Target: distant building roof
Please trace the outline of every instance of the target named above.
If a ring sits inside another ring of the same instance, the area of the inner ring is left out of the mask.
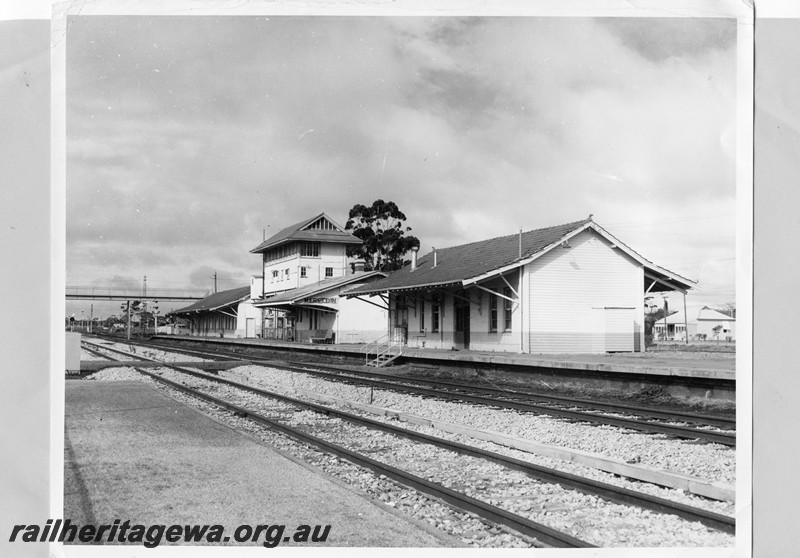
[[[694,286],[694,282],[679,276],[650,262],[619,241],[590,219],[587,219],[516,234],[435,250],[418,259],[416,270],[408,266],[390,274],[387,278],[362,287],[350,290],[347,294],[351,296],[396,290],[433,288],[459,285],[467,286],[531,262],[545,253],[586,229],[593,229],[620,249],[645,267],[645,276],[657,282],[662,290],[664,285],[679,290],[686,290]]]
[[[332,242],[350,244],[361,244],[362,240],[347,231],[323,212],[311,218],[287,227],[267,239],[249,252],[254,253],[260,253],[272,248],[291,242],[300,241]]]
[[[211,311],[235,305],[244,300],[250,298],[250,286],[218,292],[210,295],[186,307],[175,310],[168,314],[189,314],[194,312],[207,311]]]
[[[688,323],[694,324],[701,320],[708,321],[735,321],[735,319],[725,314],[707,307],[704,307],[697,311],[697,318],[690,319]],[[683,324],[685,320],[683,310],[677,311],[667,316],[666,320],[668,324]],[[655,322],[655,324],[664,324],[664,317]],[[689,314],[690,316],[694,315],[694,311],[690,309]]]
[[[723,321],[735,321],[735,318],[732,317],[715,310],[711,309],[706,306],[701,309],[698,314],[698,320]]]

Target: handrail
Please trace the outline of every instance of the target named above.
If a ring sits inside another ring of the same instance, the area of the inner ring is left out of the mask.
[[[365,346],[365,364],[369,364],[370,360],[370,354],[375,354],[375,362],[385,355],[392,353],[394,349],[402,345],[402,335],[398,335],[395,331],[382,336],[374,341]]]
[[[376,348],[385,342],[389,338],[390,334],[387,333],[380,337],[372,341],[365,346],[364,349],[366,353],[373,352],[370,350],[374,344],[375,348]]]

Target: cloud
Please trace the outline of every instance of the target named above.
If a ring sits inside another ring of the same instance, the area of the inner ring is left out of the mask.
[[[730,49],[735,45],[736,35],[736,21],[732,19],[716,18],[659,18],[648,21],[645,26],[634,18],[608,18],[598,18],[599,23],[608,29],[621,40],[623,44],[650,61],[659,62],[678,57],[694,58],[715,50],[722,51]]]
[[[135,276],[146,273],[171,281],[195,283],[210,269],[225,270],[233,282],[259,272],[259,258],[248,252],[268,234],[323,210],[342,222],[351,206],[381,198],[398,203],[426,250],[583,218],[593,212],[598,222],[629,222],[629,215],[645,215],[657,222],[663,214],[703,215],[732,202],[735,167],[730,147],[735,104],[735,51],[730,22],[715,20],[686,22],[640,19],[538,18],[218,17],[80,17],[70,25],[67,58],[68,195],[67,270]],[[669,259],[689,250],[706,251],[709,259],[733,240],[727,231],[717,244],[713,221],[694,221],[690,238],[637,234],[633,247]]]

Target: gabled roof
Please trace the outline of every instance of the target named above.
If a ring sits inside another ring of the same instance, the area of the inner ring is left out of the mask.
[[[323,280],[319,282],[301,287],[289,290],[271,297],[256,302],[255,306],[272,306],[280,304],[291,304],[309,297],[312,297],[343,286],[364,281],[373,278],[386,277],[386,273],[379,271],[367,271],[365,272],[358,272],[338,277]]]
[[[735,318],[732,317],[715,310],[711,309],[706,306],[701,309],[698,314],[698,320],[726,321],[735,321]]]
[[[188,314],[203,311],[212,311],[232,306],[250,297],[250,286],[218,292],[210,295],[186,307],[175,310],[168,314]]]
[[[519,235],[509,235],[447,248],[437,249],[419,258],[416,269],[412,271],[409,265],[390,274],[386,279],[379,281],[368,287],[370,291],[380,288],[391,290],[406,288],[455,285],[461,284],[465,280],[498,269],[519,260]],[[583,225],[585,220],[528,232],[522,234],[523,258],[538,252],[550,244],[560,240],[563,236]],[[350,291],[348,295],[362,291],[366,288]],[[436,263],[434,267],[434,251]]]
[[[283,229],[266,240],[250,251],[252,253],[260,253],[272,248],[295,241],[305,241],[332,242],[350,244],[361,244],[362,240],[347,231],[323,212],[310,218]],[[326,228],[314,228],[322,220]]]
[[[666,285],[677,290],[685,290],[694,286],[693,282],[652,264],[594,223],[591,218],[587,219],[482,241],[436,250],[418,259],[416,270],[408,266],[390,274],[387,278],[347,292],[348,296],[390,291],[458,286],[468,286],[499,275],[531,262],[584,230],[591,229],[607,239],[616,247],[644,266],[646,276],[657,281],[660,286]]]

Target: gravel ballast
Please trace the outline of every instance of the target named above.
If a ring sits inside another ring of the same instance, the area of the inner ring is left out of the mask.
[[[566,532],[600,546],[630,546],[653,545],[680,546],[732,546],[732,537],[697,525],[690,524],[676,517],[608,503],[596,497],[565,490],[557,486],[532,482],[527,476],[475,458],[458,457],[458,466],[453,466],[455,458],[438,455],[450,453],[438,448],[425,447],[424,451],[410,443],[397,443],[393,436],[364,429],[361,434],[351,435],[362,447],[359,452],[408,470],[419,476],[454,489],[464,488],[467,494],[549,526]],[[339,421],[308,411],[293,414],[290,424],[324,423],[323,436],[339,443],[348,436],[336,425]],[[258,412],[259,404],[253,393],[239,396]],[[234,388],[215,386],[214,393],[228,400],[228,390],[239,391]],[[191,384],[198,387],[205,381],[193,378]],[[182,376],[171,372],[167,376]],[[619,531],[626,533],[620,538]]]
[[[734,537],[677,518],[609,503],[593,497],[538,482],[534,492],[527,476],[475,458],[459,461],[459,467],[441,467],[449,452],[426,446],[423,454],[413,443],[398,446],[389,440],[390,436],[372,431],[361,434],[361,444],[372,456],[412,470],[416,474],[455,489],[463,489],[474,497],[572,534],[599,546],[732,546]],[[298,389],[359,401],[475,428],[496,431],[542,443],[560,445],[716,481],[734,482],[734,450],[711,444],[694,444],[603,426],[593,426],[506,410],[473,406],[333,382],[305,375],[261,366],[249,365],[219,373],[224,377],[296,397]],[[533,541],[500,530],[481,521],[346,462],[305,447],[243,419],[165,387],[175,399],[187,402],[226,422],[249,431],[276,447],[312,462],[328,472],[360,487],[381,501],[462,539],[466,544],[481,547],[529,547]],[[731,504],[715,502],[645,483],[633,482],[576,464],[543,457],[481,441],[370,415],[373,420],[390,421],[400,426],[577,474],[729,515],[733,513]],[[144,378],[132,369],[112,368],[91,375],[90,380],[123,380]],[[292,416],[299,423],[324,421],[334,437],[340,435],[338,422],[304,410]],[[158,369],[164,376],[181,377],[190,385],[200,385],[206,382],[164,369]],[[249,393],[248,403],[278,410],[274,403],[264,403],[261,397]],[[213,386],[214,394],[228,400],[227,389]],[[181,355],[168,361],[189,361],[194,359]]]
[[[717,482],[730,483],[735,482],[735,450],[718,444],[699,444],[608,426],[596,426],[510,410],[462,404],[450,401],[433,399],[329,381],[308,375],[260,366],[248,365],[222,372],[221,376],[278,391],[287,387],[316,392],[429,417],[478,429],[502,432],[510,436],[602,455]]]

